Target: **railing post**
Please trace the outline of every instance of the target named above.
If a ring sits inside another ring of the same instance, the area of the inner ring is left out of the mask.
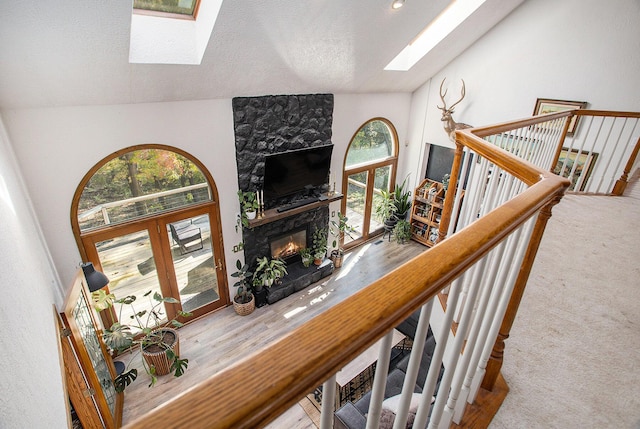
[[[459,143],[456,138],[456,148],[454,154],[454,158],[451,171],[449,184],[445,196],[444,205],[438,231],[438,238],[437,242],[443,241],[446,237],[452,215],[460,168],[462,161],[463,149],[463,145]]]
[[[640,150],[640,138],[639,138],[629,159],[626,164],[622,175],[616,182],[613,189],[612,194],[616,196],[622,196],[625,190],[628,183],[629,175],[630,171],[634,164]]]
[[[505,346],[505,341],[509,336],[514,321],[539,247],[543,236],[546,225],[552,214],[552,207],[559,203],[564,194],[560,194],[540,210],[536,223],[514,286],[512,294],[499,330],[498,336],[492,350],[486,369],[486,373],[482,382],[481,387],[487,390],[492,391],[494,387],[502,366]]]

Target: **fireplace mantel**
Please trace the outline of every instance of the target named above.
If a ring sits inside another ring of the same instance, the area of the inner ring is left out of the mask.
[[[327,205],[335,201],[342,199],[343,195],[339,193],[334,193],[330,196],[325,193],[326,199],[311,203],[306,205],[282,212],[278,212],[276,208],[265,210],[261,217],[256,217],[255,219],[249,220],[249,228],[252,228],[263,225],[308,211],[323,206]]]

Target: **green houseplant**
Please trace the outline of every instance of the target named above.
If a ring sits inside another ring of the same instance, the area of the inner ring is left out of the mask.
[[[334,220],[331,221],[331,232],[337,238],[333,240],[332,245],[334,249],[331,253],[331,258],[336,269],[341,267],[344,254],[343,244],[345,235],[352,237],[351,233],[356,231],[352,226],[348,224],[348,218],[338,211],[338,221]]]
[[[299,253],[301,257],[302,263],[304,267],[309,267],[313,261],[314,259],[311,250],[312,249],[304,248],[299,251]]]
[[[316,227],[312,235],[312,241],[313,245],[311,251],[313,255],[315,265],[320,265],[325,257],[327,250],[327,232],[328,232],[326,228],[318,228]]]
[[[231,274],[231,276],[238,279],[234,284],[237,289],[236,294],[233,299],[234,310],[240,315],[249,315],[255,308],[255,300],[251,289],[252,283],[252,274],[249,270],[248,264],[243,264],[237,259],[236,264],[237,271]]]
[[[240,212],[240,221],[244,227],[249,227],[249,219],[254,219],[257,211],[260,207],[257,200],[256,193],[252,191],[245,192],[239,189],[237,193],[241,209]]]
[[[397,219],[401,220],[406,219],[407,214],[411,207],[411,191],[406,188],[408,175],[400,185],[396,184],[395,188],[393,192],[393,203],[395,207],[394,215]]]
[[[150,387],[156,383],[157,376],[172,373],[176,377],[181,376],[188,367],[188,359],[180,359],[179,354],[179,339],[177,331],[172,328],[178,328],[184,325],[177,318],[184,318],[192,316],[189,312],[179,311],[174,319],[163,322],[163,307],[165,303],[175,304],[180,302],[174,298],[161,296],[158,292],[148,291],[142,297],[148,297],[152,307],[148,310],[136,311],[135,304],[137,299],[135,295],[130,295],[120,299],[116,299],[114,294],[108,294],[103,290],[99,290],[91,294],[97,311],[102,311],[116,304],[120,304],[118,320],[122,321],[122,310],[124,306],[128,306],[132,309],[131,324],[115,323],[103,332],[103,339],[107,347],[114,351],[121,352],[137,347],[143,357],[142,362],[145,370],[151,378]],[[137,369],[133,368],[118,375],[114,381],[116,391],[121,392],[137,378]],[[134,328],[139,331],[134,334]]]
[[[394,228],[393,233],[397,242],[400,244],[406,243],[411,237],[411,224],[406,220],[400,219]]]
[[[266,256],[257,259],[258,263],[253,276],[255,286],[256,282],[256,279],[260,280],[262,285],[268,287],[272,286],[274,282],[278,281],[288,273],[287,271],[286,264],[281,258],[269,258]]]

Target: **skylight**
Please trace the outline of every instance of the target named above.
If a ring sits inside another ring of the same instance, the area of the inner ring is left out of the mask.
[[[384,68],[384,70],[403,71],[407,71],[437,45],[480,7],[486,0],[458,0],[453,2],[433,21],[408,45]]]
[[[134,10],[141,11],[150,11],[165,14],[175,14],[195,17],[199,0],[133,0],[133,6]]]
[[[174,5],[193,4],[197,15],[197,19],[174,19],[177,15],[157,12],[156,11],[140,14],[137,9],[132,9],[129,63],[200,65],[223,0],[134,0],[134,8],[138,2],[155,3],[176,3]]]

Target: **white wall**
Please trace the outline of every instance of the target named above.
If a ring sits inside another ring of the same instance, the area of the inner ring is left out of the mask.
[[[5,121],[32,200],[64,287],[68,287],[80,262],[80,256],[71,230],[70,209],[72,198],[78,184],[87,171],[107,155],[125,147],[147,143],[163,144],[177,147],[195,156],[208,168],[214,179],[219,193],[226,261],[229,273],[233,272],[235,261],[243,253],[235,254],[230,249],[243,238],[235,232],[236,214],[239,209],[237,199],[237,174],[231,100],[215,100],[107,106],[89,106],[37,109],[11,110],[4,113]],[[335,97],[333,136],[335,147],[332,166],[338,192],[346,148],[353,134],[367,120],[377,116],[385,117],[392,121],[398,130],[401,142],[405,140],[410,104],[410,94],[389,94],[385,95],[340,95]],[[332,210],[339,211],[339,204],[334,204]],[[234,282],[229,279],[230,289]]]
[[[440,121],[441,113],[435,106],[440,103],[439,84],[446,76],[449,89],[448,99],[460,95],[461,78],[466,82],[466,98],[456,107],[454,117],[457,121],[480,126],[531,116],[537,98],[549,98],[589,102],[588,108],[608,110],[640,111],[640,3],[636,0],[615,0],[604,2],[597,0],[528,0],[414,93],[413,105],[420,109],[428,106],[426,112],[412,109],[412,121],[409,128],[417,135],[423,128],[422,141],[451,147]]]
[[[0,304],[0,354],[4,369],[0,373],[0,427],[5,428],[67,427],[65,400],[56,332],[54,302],[61,299],[58,277],[50,262],[50,258],[25,190],[3,123],[0,119],[0,220],[2,235],[0,242],[0,282],[2,293]]]

